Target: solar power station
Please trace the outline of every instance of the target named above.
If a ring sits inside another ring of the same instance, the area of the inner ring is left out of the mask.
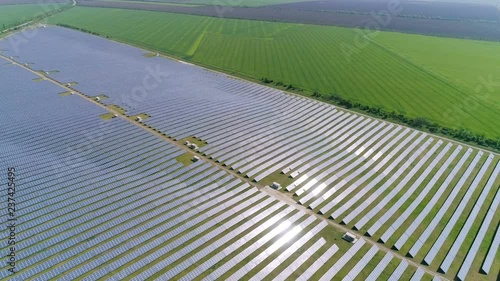
[[[0,79],[1,89],[0,156],[1,170],[16,167],[16,274],[9,272],[8,256],[10,245],[2,243],[1,280],[452,280],[496,280],[500,267],[498,252],[500,241],[500,162],[497,154],[250,82],[160,56],[146,57],[146,51],[87,34],[57,27],[36,29],[36,35],[23,45],[20,32],[0,41]],[[10,230],[4,227],[0,232],[6,241]],[[186,138],[197,143],[190,148],[185,145]],[[178,160],[184,155],[190,156],[185,164]],[[2,221],[7,222],[7,212],[2,212]]]

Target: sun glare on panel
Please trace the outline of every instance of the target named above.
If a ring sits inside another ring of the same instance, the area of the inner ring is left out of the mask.
[[[313,190],[312,192],[314,196],[318,195],[319,193],[320,192],[328,186],[323,183],[321,183],[319,187]]]
[[[276,231],[279,233],[283,232],[284,231],[288,228],[289,228],[291,224],[292,223],[287,220],[288,221],[285,221],[276,227],[275,230]]]
[[[295,236],[302,230],[302,227],[299,225],[298,225],[294,227],[284,235],[281,239],[283,239],[283,241],[281,242],[285,243],[292,239]]]
[[[294,237],[301,232],[302,228],[300,225],[297,225],[290,230],[285,233],[284,234],[283,236],[268,249],[270,251],[268,252],[273,252],[288,242]]]

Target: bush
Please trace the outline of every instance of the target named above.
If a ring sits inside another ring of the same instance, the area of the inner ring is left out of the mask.
[[[87,33],[95,35],[100,36],[100,34],[96,32],[91,31],[86,29],[76,27],[64,24],[57,23],[59,24],[56,25],[63,27],[72,29]]]
[[[411,121],[411,125],[416,128],[418,128],[429,127],[430,123],[426,118],[421,117],[417,117]]]

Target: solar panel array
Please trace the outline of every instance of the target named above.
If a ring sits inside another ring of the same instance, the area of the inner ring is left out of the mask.
[[[265,182],[271,175],[285,182],[284,188],[301,204],[372,237],[371,239],[392,246],[403,255],[407,253],[417,261],[424,260],[433,267],[440,266],[447,275],[461,272],[470,273],[469,260],[484,259],[484,273],[494,264],[498,239],[492,239],[499,218],[488,210],[494,204],[484,198],[494,198],[499,185],[498,156],[380,120],[376,120],[304,98],[204,70],[198,67],[156,57],[144,58],[144,51],[66,29],[51,27],[40,31],[32,41],[38,47],[20,46],[17,61],[34,63],[33,68],[60,71],[49,75],[60,82],[76,81],[74,88],[90,96],[107,95],[102,103],[122,106],[130,116],[145,113],[152,116],[143,122],[177,140],[195,136],[207,142],[201,152],[257,182]],[[139,274],[137,279],[150,277],[169,278],[182,274],[184,279],[226,277],[243,278],[245,272],[252,272],[257,280],[282,267],[271,264],[263,267],[263,259],[256,254],[248,265],[243,264],[245,250],[237,255],[235,251],[244,239],[225,250],[231,258],[206,250],[192,258],[185,258],[187,254],[206,242],[202,237],[192,242],[199,246],[170,253],[175,244],[161,248],[151,243],[151,257],[142,259],[140,265],[153,265]],[[165,158],[145,147],[133,153],[128,148],[137,148],[137,142],[154,144],[154,140],[143,140],[141,133],[127,132],[114,126],[127,126],[115,118],[101,126],[107,133],[101,146],[111,153],[107,158],[121,157],[132,163],[137,156],[152,157],[154,163],[131,165],[126,176],[154,168],[162,170]],[[320,277],[316,271],[326,263],[315,262],[306,267],[277,243],[271,252],[277,259],[294,258],[287,267],[304,272],[300,278]],[[320,246],[299,239],[306,231],[290,246],[308,248],[302,255],[308,260],[317,255],[328,261],[336,254],[336,247],[325,244]],[[192,173],[175,174],[176,183],[185,187],[206,177],[207,162],[191,165]],[[80,160],[77,153],[70,153],[64,158],[82,167],[90,165],[93,169],[79,172],[79,176],[90,175],[103,168],[94,164],[99,152]],[[128,157],[116,154],[110,136],[134,136],[123,151]],[[133,261],[123,257],[108,267],[120,277],[128,276],[138,268],[116,269]],[[377,278],[391,260],[388,255],[384,262],[370,268],[371,278]],[[94,128],[93,122],[66,123],[73,128]],[[479,251],[477,244],[492,240],[489,252]],[[169,158],[173,174],[180,169],[173,160],[181,151],[175,149],[175,156]],[[157,260],[167,252],[177,259],[186,259],[178,264],[169,259]],[[0,46],[9,56],[9,43],[2,40]],[[55,179],[62,183],[72,173],[67,172]],[[458,251],[470,253],[466,258],[456,258]],[[408,269],[403,262],[394,277]],[[49,170],[40,170],[38,181],[45,182],[41,176]],[[205,277],[204,273],[216,265],[220,266]],[[477,237],[477,242],[467,241],[466,236]],[[247,232],[258,237],[265,232]],[[70,184],[84,188],[74,179]],[[281,273],[279,278],[289,278],[288,273]],[[480,223],[492,213],[492,217],[484,224]],[[59,161],[53,156],[48,156],[54,164]],[[214,235],[222,235],[226,230],[220,229]],[[84,139],[76,137],[73,141],[77,144]],[[450,234],[459,229],[458,238]],[[107,167],[113,168],[116,163],[111,161]],[[230,271],[237,264],[241,270]],[[190,265],[195,262],[199,264],[195,269]],[[118,169],[113,175],[122,176]],[[251,245],[255,248],[262,248],[260,244]],[[358,273],[353,271],[350,276],[354,278]],[[80,57],[71,56],[75,51]],[[369,252],[366,248],[361,257]]]

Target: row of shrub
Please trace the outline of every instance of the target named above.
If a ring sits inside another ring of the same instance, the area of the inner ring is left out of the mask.
[[[64,27],[64,28],[68,28],[76,30],[87,33],[95,35],[100,36],[100,34],[96,32],[92,31],[82,28],[72,26],[64,24],[58,23],[57,26]]]
[[[460,129],[455,129],[442,126],[423,117],[412,118],[391,110],[390,112],[378,107],[365,105],[358,102],[347,99],[335,93],[325,94],[313,91],[312,96],[316,99],[340,106],[347,109],[355,109],[366,113],[373,116],[404,124],[410,127],[430,132],[436,134],[444,135],[443,136],[489,148],[496,151],[500,151],[500,139],[495,140],[495,139],[486,138],[484,135],[475,133],[462,128]],[[289,90],[304,91],[291,85],[287,85],[281,82],[275,82],[268,78],[262,78],[261,81],[267,84],[273,84],[276,86],[280,86]]]
[[[266,84],[273,84],[276,86],[282,87],[286,89],[286,90],[290,90],[302,92],[303,90],[294,86],[291,84],[288,85],[282,82],[278,82],[274,83],[274,81],[270,79],[266,78],[262,78],[261,81]]]

